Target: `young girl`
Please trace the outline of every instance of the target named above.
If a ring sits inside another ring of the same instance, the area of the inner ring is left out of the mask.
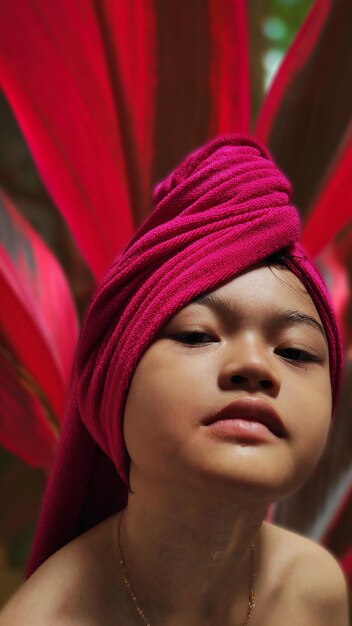
[[[29,579],[1,613],[0,626],[137,626],[142,623],[158,626],[347,626],[347,593],[343,575],[333,556],[312,541],[264,521],[269,505],[298,488],[313,470],[326,443],[340,378],[341,348],[334,316],[322,280],[298,243],[299,221],[296,209],[289,202],[290,186],[264,149],[247,136],[220,136],[189,156],[155,191],[155,208],[113,264],[87,311],[76,356],[70,399],[56,461],[46,492],[29,565]]]

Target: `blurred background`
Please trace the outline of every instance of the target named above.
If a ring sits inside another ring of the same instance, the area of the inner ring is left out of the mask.
[[[294,198],[302,216],[304,244],[316,261],[329,287],[344,338],[346,357],[343,387],[328,447],[309,482],[298,492],[274,507],[270,514],[273,520],[323,543],[340,561],[348,577],[352,580],[352,348],[352,316],[350,292],[352,269],[352,78],[352,5],[349,0],[121,0],[56,0],[0,0],[0,607],[21,583],[45,482],[53,460],[65,407],[71,363],[80,323],[88,301],[103,272],[149,211],[152,185],[191,150],[213,136],[228,131],[251,132],[270,148],[277,162],[293,182]]]

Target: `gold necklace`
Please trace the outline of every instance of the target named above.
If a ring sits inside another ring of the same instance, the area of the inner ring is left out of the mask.
[[[140,618],[142,619],[146,626],[151,626],[151,625],[139,604],[128,577],[123,552],[121,547],[120,534],[122,515],[121,513],[118,523],[117,540],[119,555],[119,562],[121,566],[123,574],[123,580],[132,601]],[[247,626],[252,615],[255,605],[255,548],[253,543],[251,546],[251,567],[250,582],[248,602],[246,618],[242,626]]]

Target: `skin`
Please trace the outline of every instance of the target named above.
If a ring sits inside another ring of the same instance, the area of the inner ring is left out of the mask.
[[[348,626],[346,585],[339,566],[328,552],[309,540],[263,521],[269,504],[297,489],[313,470],[325,445],[331,422],[331,398],[328,345],[318,326],[322,322],[307,292],[295,276],[285,269],[259,266],[212,292],[229,303],[232,312],[224,316],[197,301],[186,306],[168,321],[142,357],[134,373],[125,409],[124,436],[131,460],[130,479],[132,490],[121,523],[121,542],[130,577],[141,607],[153,626],[241,626],[245,621],[250,573],[250,547],[253,542],[256,550],[256,607],[249,626],[312,626]],[[55,624],[110,625],[118,623],[122,626],[142,623],[125,589],[116,551],[116,515],[56,552],[28,581],[0,616],[0,626]],[[256,442],[215,436],[202,422],[237,398],[254,397],[264,400],[279,413],[287,435]],[[284,309],[301,313],[315,322],[278,321]]]

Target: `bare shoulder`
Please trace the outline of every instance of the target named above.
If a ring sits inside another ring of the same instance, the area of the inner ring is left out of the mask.
[[[281,555],[280,569],[285,583],[285,600],[291,605],[298,603],[303,608],[308,624],[310,618],[316,626],[348,626],[348,596],[346,580],[339,564],[333,555],[326,549],[317,543],[305,537],[272,524],[268,524],[267,526],[269,540],[275,548],[275,553]]]
[[[72,571],[72,566],[74,562],[73,554],[75,550],[69,545],[56,553],[41,565],[36,571],[19,589],[5,606],[0,614],[0,626],[30,626],[34,625],[41,626],[54,624],[54,620],[57,615],[61,602],[61,598],[65,595],[66,587],[70,588],[74,578]],[[63,576],[63,569],[66,569],[66,577]]]
[[[95,623],[81,618],[82,610],[88,614],[94,615],[96,605],[101,601],[100,594],[106,594],[108,586],[104,577],[97,575],[97,571],[106,573],[106,579],[109,580],[108,555],[111,551],[111,542],[107,541],[106,524],[105,522],[60,549],[42,564],[24,584],[10,600],[0,613],[0,626],[66,626],[89,625]]]

